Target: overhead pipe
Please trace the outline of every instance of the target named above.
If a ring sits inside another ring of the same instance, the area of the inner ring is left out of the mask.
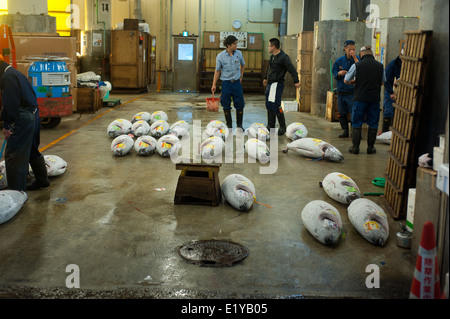
[[[142,19],[141,2],[141,0],[136,0],[134,1],[135,9],[134,7],[133,17],[134,19],[138,19],[140,22]]]

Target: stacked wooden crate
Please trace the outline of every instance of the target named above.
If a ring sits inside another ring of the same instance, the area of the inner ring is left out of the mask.
[[[408,186],[414,184],[414,181],[417,165],[414,159],[415,155],[415,138],[417,134],[419,118],[423,100],[423,91],[426,75],[427,58],[431,47],[431,31],[406,31],[406,54],[401,56],[402,62],[402,66],[397,94],[397,100],[394,104],[395,110],[393,125],[391,128],[392,136],[387,169],[385,190],[384,194],[381,198],[384,203],[387,210],[394,218],[400,218],[405,216],[407,204],[408,190]]]
[[[297,91],[296,97],[299,104],[299,112],[310,112],[311,108],[311,100],[312,78],[313,56],[313,39],[314,31],[305,31],[299,33],[298,39],[297,70],[299,77],[300,83],[300,87]]]

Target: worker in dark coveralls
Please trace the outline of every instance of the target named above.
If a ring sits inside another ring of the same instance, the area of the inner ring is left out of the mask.
[[[387,132],[392,124],[394,115],[394,109],[393,104],[396,100],[396,96],[394,93],[394,83],[395,79],[399,79],[401,71],[402,61],[399,55],[397,58],[390,62],[386,68],[385,73],[386,81],[384,84],[385,90],[384,94],[383,111],[383,121],[382,132]]]
[[[352,112],[352,140],[353,146],[349,148],[349,153],[358,154],[361,137],[362,125],[366,119],[368,125],[367,148],[367,154],[375,154],[376,150],[374,146],[376,139],[380,114],[380,101],[381,87],[385,81],[385,76],[383,64],[375,60],[370,46],[361,47],[360,54],[361,60],[352,66],[349,71],[345,76],[344,83],[355,85],[354,102]]]
[[[224,39],[224,45],[226,49],[217,55],[215,72],[211,89],[213,94],[216,90],[216,85],[219,78],[222,80],[220,102],[223,108],[227,127],[232,129],[231,100],[233,100],[233,104],[236,111],[236,127],[244,131],[242,126],[245,103],[244,100],[242,83],[245,66],[245,62],[241,51],[237,50],[238,39],[234,36],[231,35]]]
[[[352,66],[359,61],[355,50],[356,46],[354,40],[348,40],[344,42],[344,47],[345,55],[337,59],[334,64],[332,70],[333,77],[337,80],[337,93],[338,97],[337,99],[339,114],[339,120],[343,133],[338,138],[345,138],[349,137],[349,131],[348,114],[351,114],[354,100],[354,86],[344,83],[344,77]]]
[[[276,119],[278,119],[279,126],[278,135],[283,135],[286,131],[286,124],[284,114],[281,105],[282,95],[284,88],[284,84],[286,72],[290,73],[293,79],[296,88],[300,87],[298,74],[289,57],[285,52],[280,49],[280,41],[276,38],[269,39],[268,50],[271,55],[266,73],[264,77],[263,84],[266,88],[265,97],[268,121],[267,127],[268,129],[275,128]]]
[[[3,108],[2,106],[3,132],[7,141],[5,152],[5,162],[8,188],[19,191],[34,190],[47,187],[50,185],[43,155],[39,152],[38,148],[40,141],[40,123],[39,112],[35,93],[28,79],[21,73],[7,63],[3,61],[3,56],[0,55],[0,86]],[[29,167],[30,164],[36,179],[27,186],[27,178]]]

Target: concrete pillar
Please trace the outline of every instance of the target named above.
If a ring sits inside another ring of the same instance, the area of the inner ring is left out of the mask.
[[[321,0],[320,15],[320,20],[348,20],[350,16],[350,0]]]
[[[371,35],[367,33],[365,23],[353,21],[350,22],[333,20],[315,22],[314,39],[313,64],[311,114],[318,116],[325,116],[327,91],[331,91],[330,60],[332,66],[336,59],[344,55],[343,46],[344,42],[348,39],[355,40],[357,48],[361,48],[367,42],[366,38]],[[335,80],[333,78],[333,88],[336,88]]]
[[[8,10],[8,14],[36,15],[48,14],[47,0],[7,0]]]

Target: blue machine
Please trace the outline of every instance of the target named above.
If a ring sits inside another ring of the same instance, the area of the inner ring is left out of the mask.
[[[28,70],[28,76],[30,79],[37,98],[55,98],[68,97],[70,94],[70,85],[71,77],[65,61],[61,61],[57,57],[55,60],[47,59],[40,61],[33,61]]]

